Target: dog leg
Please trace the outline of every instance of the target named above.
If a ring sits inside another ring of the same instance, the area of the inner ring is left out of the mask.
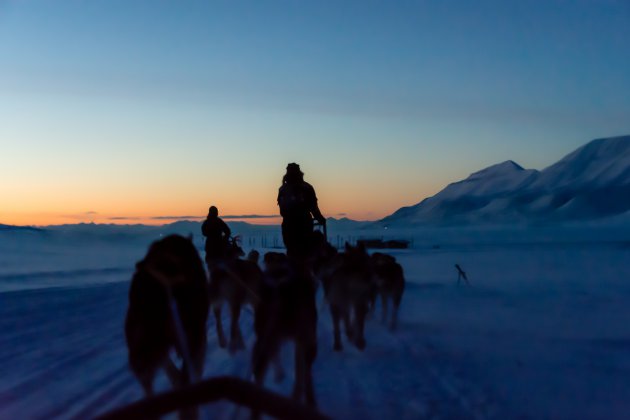
[[[386,293],[382,291],[381,295],[382,313],[382,322],[384,325],[387,321],[388,309],[388,297]]]
[[[269,336],[265,337],[263,341],[260,336],[256,340],[252,353],[252,368],[254,376],[254,380],[257,385],[262,388],[264,384],[265,376],[269,361],[276,355],[272,353],[273,347],[270,342],[273,338]],[[260,411],[256,410],[251,410],[251,419],[259,419],[261,415]]]
[[[397,329],[398,313],[398,306],[396,305],[394,305],[390,325],[389,327],[390,331],[394,331]]]
[[[359,350],[364,350],[366,346],[366,341],[364,335],[365,319],[368,309],[367,302],[358,302],[355,306],[355,323],[354,338],[354,342],[356,346]]]
[[[306,377],[306,358],[305,351],[303,343],[296,342],[295,347],[295,378],[292,396],[294,400],[301,401],[302,396],[304,392]]]
[[[178,413],[179,419],[184,420],[198,420],[198,410],[196,406],[181,408]],[[184,361],[180,375],[180,387],[189,385],[193,382],[193,378],[189,378],[189,372],[195,368],[192,366],[188,367]]]
[[[201,331],[198,340],[191,346],[192,372],[194,376],[192,379],[194,383],[202,379],[203,375],[207,346],[207,336],[205,331]]]
[[[151,370],[143,373],[137,376],[140,383],[145,393],[145,397],[150,397],[154,395],[153,387],[153,383],[155,374],[155,372],[152,368]]]
[[[343,320],[344,324],[344,326],[348,340],[352,341],[355,333],[354,328],[351,321],[350,312],[350,308],[346,308],[342,313]]]
[[[305,346],[305,370],[304,374],[305,392],[306,403],[312,407],[316,407],[316,402],[313,383],[312,368],[314,362],[317,355],[317,340],[316,333],[314,330],[311,338]]]
[[[219,346],[224,349],[227,345],[227,341],[224,332],[221,316],[221,304],[217,304],[213,307],[213,311],[215,319],[218,339],[219,341]]]
[[[241,303],[235,303],[231,305],[231,317],[230,336],[229,351],[233,354],[240,350],[245,348],[243,339],[239,324],[240,317],[241,311]]]
[[[375,310],[377,297],[378,292],[375,290],[373,290],[370,295],[370,308],[368,314],[368,319],[372,319],[375,314]]]
[[[285,379],[286,375],[285,371],[282,364],[281,357],[281,353],[279,348],[273,360],[274,368],[275,369],[274,376],[274,381],[275,383],[279,383],[283,381]]]
[[[396,293],[393,297],[393,309],[392,318],[390,326],[390,330],[392,331],[396,330],[398,321],[398,314],[404,288],[404,283],[402,283],[402,287],[399,288]]]
[[[341,351],[343,348],[341,341],[340,324],[340,311],[337,305],[331,304],[330,307],[331,313],[333,320],[334,340],[334,344],[333,351]]]
[[[167,358],[163,365],[164,370],[173,388],[177,389],[178,388],[182,387],[183,380],[181,371],[177,367],[171,359],[172,358],[168,357]]]

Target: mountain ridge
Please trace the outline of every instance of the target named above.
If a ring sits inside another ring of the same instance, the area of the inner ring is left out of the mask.
[[[596,139],[578,148],[543,170],[525,169],[513,160],[508,160],[474,172],[465,179],[451,183],[435,195],[424,199],[415,205],[403,207],[376,223],[389,225],[422,224],[455,224],[485,222],[531,222],[594,219],[620,214],[630,210],[630,136]]]

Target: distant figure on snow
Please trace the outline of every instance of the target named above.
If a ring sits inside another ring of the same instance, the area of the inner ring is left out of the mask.
[[[206,262],[209,264],[216,262],[225,256],[225,253],[229,244],[229,239],[231,235],[231,230],[223,220],[218,217],[218,209],[214,206],[210,206],[208,215],[201,228],[203,234],[206,238],[205,246],[206,258]]]
[[[457,269],[458,273],[458,277],[457,284],[459,285],[462,278],[463,278],[466,284],[469,285],[470,285],[466,274],[463,270],[459,265],[460,264],[455,264],[455,268]]]
[[[283,240],[287,251],[287,256],[291,259],[301,259],[307,255],[311,248],[313,233],[313,218],[325,226],[326,220],[318,208],[317,199],[314,188],[308,183],[304,181],[299,165],[295,163],[289,163],[282,181],[282,185],[279,190],[277,201],[280,209],[280,213],[283,218],[282,225]]]

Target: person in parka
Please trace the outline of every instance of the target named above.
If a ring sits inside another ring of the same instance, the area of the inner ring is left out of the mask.
[[[299,259],[307,257],[312,245],[313,237],[313,220],[317,220],[320,224],[324,225],[326,221],[318,206],[316,194],[314,188],[304,180],[304,175],[297,163],[289,163],[282,181],[277,200],[282,218],[282,234],[284,243],[287,250],[287,256],[291,259]]]
[[[210,206],[208,215],[201,228],[203,234],[206,238],[205,244],[206,262],[210,264],[211,263],[216,262],[224,257],[229,245],[229,239],[231,235],[231,231],[227,224],[222,219],[218,217],[218,209],[214,206]]]

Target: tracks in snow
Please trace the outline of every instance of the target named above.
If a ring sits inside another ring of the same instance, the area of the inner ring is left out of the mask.
[[[127,300],[127,284],[111,284],[106,286],[84,287],[80,291],[52,289],[26,295],[5,294],[18,300],[0,309],[0,317],[13,320],[26,315],[32,322],[23,322],[24,329],[18,332],[9,330],[6,322],[0,333],[0,364],[11,373],[0,378],[0,418],[54,418],[73,419],[89,418],[142,397],[141,389],[127,368],[126,351],[123,334],[123,323]],[[476,384],[474,372],[458,369],[466,361],[458,360],[431,346],[420,327],[412,329],[401,324],[401,331],[392,334],[376,321],[369,321],[366,327],[367,349],[361,353],[348,344],[341,353],[332,351],[332,326],[327,308],[319,314],[318,331],[318,357],[314,366],[314,378],[317,398],[321,411],[336,418],[463,419],[484,420],[496,417],[496,406],[491,392],[483,389]],[[214,321],[209,321],[208,350],[204,377],[232,375],[244,378],[248,371],[254,338],[251,312],[245,312],[240,320],[248,350],[232,356],[224,349],[218,348]],[[270,370],[265,386],[285,395],[290,395],[293,379],[293,345],[285,345],[281,357],[287,373],[284,383],[274,384]],[[249,412],[225,401],[207,406],[204,410],[210,417],[223,419],[248,418]],[[422,292],[410,287],[404,301],[413,303],[413,294]],[[166,388],[166,378],[160,377],[155,385],[157,390]],[[23,308],[27,303],[31,313],[24,315]],[[18,372],[10,372],[12,366],[20,367]],[[229,326],[226,310],[223,318]],[[13,343],[19,350],[10,350]]]

